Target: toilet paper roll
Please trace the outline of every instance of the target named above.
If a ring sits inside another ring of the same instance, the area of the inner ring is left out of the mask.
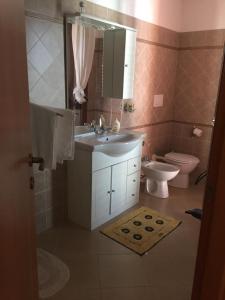
[[[202,130],[198,128],[194,128],[193,131],[193,135],[197,137],[201,137],[203,133],[203,131]]]

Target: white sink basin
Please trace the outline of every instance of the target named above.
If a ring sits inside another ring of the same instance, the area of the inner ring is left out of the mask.
[[[135,148],[138,143],[143,140],[145,134],[137,132],[127,131],[128,132],[114,133],[99,135],[97,135],[94,133],[85,134],[77,136],[75,136],[75,141],[77,146],[84,147],[92,151],[101,152],[110,156],[117,156],[122,155],[130,151]]]
[[[133,136],[130,134],[125,134],[121,133],[121,134],[108,135],[97,138],[98,141],[105,144],[106,143],[116,143],[120,142],[118,143],[124,142],[126,143],[132,140],[134,136]]]

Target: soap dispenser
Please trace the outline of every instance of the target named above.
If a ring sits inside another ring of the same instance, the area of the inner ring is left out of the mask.
[[[100,128],[105,128],[105,122],[106,124],[105,119],[103,115],[103,114],[100,115],[99,124]]]
[[[118,133],[120,130],[120,123],[118,119],[116,118],[113,124],[112,131],[116,133]]]

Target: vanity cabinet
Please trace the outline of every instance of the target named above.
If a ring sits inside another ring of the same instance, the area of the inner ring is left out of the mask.
[[[68,215],[70,220],[90,230],[94,229],[136,204],[139,200],[140,175],[141,163],[141,142],[133,150],[126,154],[118,157],[111,157],[99,152],[91,152],[80,149],[76,149],[75,157],[74,161],[68,161]]]

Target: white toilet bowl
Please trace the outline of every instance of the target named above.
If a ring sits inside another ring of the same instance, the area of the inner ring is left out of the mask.
[[[142,169],[147,178],[146,181],[146,189],[147,193],[156,197],[163,198],[167,198],[169,195],[168,190],[168,186],[167,181],[173,179],[179,172],[179,167],[167,163],[163,163],[155,161],[144,161],[146,162],[142,162]]]
[[[181,153],[171,152],[169,153],[168,153],[164,156],[164,160],[168,163],[178,167],[180,168],[180,172],[179,173],[174,179],[169,182],[169,185],[172,186],[182,188],[188,188],[189,186],[189,176],[192,171],[196,168],[200,161],[197,157],[190,155]]]

